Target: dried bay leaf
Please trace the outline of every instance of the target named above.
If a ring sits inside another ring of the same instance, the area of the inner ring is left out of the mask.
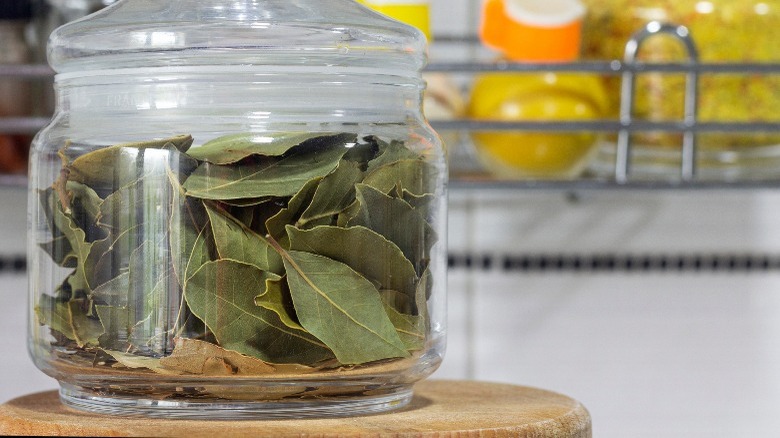
[[[130,284],[130,272],[123,272],[118,276],[95,288],[90,295],[96,301],[108,306],[117,307],[126,307],[128,304],[128,295]]]
[[[296,223],[297,227],[302,228],[310,226],[316,221],[323,219],[329,224],[333,218],[350,206],[355,201],[355,192],[354,185],[364,179],[358,163],[342,160],[334,171],[323,178],[317,187],[311,202]]]
[[[283,246],[287,246],[287,238],[286,226],[297,221],[310,203],[322,178],[314,178],[306,183],[290,200],[287,207],[266,221],[266,228],[269,235]]]
[[[417,281],[417,275],[414,267],[395,244],[376,232],[361,226],[346,228],[327,226],[321,226],[308,230],[301,230],[288,225],[287,230],[290,240],[290,249],[318,254],[345,264],[366,278],[379,284],[381,289],[396,290],[414,298]]]
[[[204,264],[186,284],[185,297],[191,311],[209,327],[223,348],[273,363],[289,363],[312,364],[333,356],[325,345],[306,331],[298,330],[286,326],[273,311],[255,305],[254,298],[265,290],[265,280],[273,277],[250,265],[228,260],[221,260]]]
[[[66,192],[70,197],[71,215],[74,220],[85,232],[86,241],[91,242],[103,239],[107,237],[107,231],[98,226],[98,218],[100,214],[100,207],[103,201],[94,190],[84,184],[68,181],[66,184]]]
[[[356,199],[354,202],[338,215],[336,226],[346,228],[351,220],[360,212],[361,208],[360,202]]]
[[[375,287],[347,265],[319,255],[298,251],[289,251],[284,258],[288,276],[288,282],[298,318],[304,328],[321,340],[331,349],[342,364],[360,364],[390,358],[407,357],[408,353],[384,310],[384,306]]]
[[[221,165],[236,163],[250,156],[255,155],[274,157],[282,156],[293,148],[307,142],[316,143],[310,146],[317,146],[316,142],[331,141],[334,136],[320,133],[302,132],[292,132],[276,134],[272,133],[249,133],[233,134],[219,137],[189,151],[189,155],[199,160]],[[347,142],[351,137],[336,140]]]
[[[276,198],[270,197],[262,197],[260,198],[252,198],[240,199],[222,200],[221,202],[230,206],[235,207],[255,207],[272,201]]]
[[[201,200],[188,198],[177,176],[169,167],[166,172],[171,189],[171,211],[169,221],[169,243],[173,268],[175,274],[182,288],[184,288],[188,279],[204,264],[211,260],[209,244],[213,239],[212,233],[207,212]]]
[[[421,213],[425,218],[427,214],[422,214],[422,212],[429,210],[431,206],[436,200],[436,196],[430,193],[420,195],[416,195],[411,193],[405,189],[401,189],[401,192],[399,198],[404,200],[411,206],[421,212]]]
[[[272,374],[277,370],[274,366],[261,360],[202,341],[178,337],[175,341],[175,347],[171,355],[161,359],[160,363],[166,369],[183,373],[208,376],[221,375],[255,376]]]
[[[47,326],[74,341],[81,348],[88,346],[96,346],[99,342],[99,338],[103,333],[103,327],[99,320],[88,316],[90,309],[90,301],[82,299],[75,299],[65,302],[60,302],[47,295],[42,295],[35,310],[41,325]]]
[[[404,143],[395,139],[389,143],[377,139],[379,150],[379,155],[368,163],[367,173],[370,173],[382,166],[387,165],[400,160],[405,160],[409,159],[413,160],[423,158],[420,154],[406,147]]]
[[[423,317],[419,315],[402,314],[391,305],[385,302],[385,310],[390,320],[394,325],[401,340],[409,351],[421,350],[425,344],[426,323]]]
[[[375,158],[376,158],[379,152],[379,145],[375,138],[371,136],[363,138],[358,144],[348,149],[350,150],[345,154],[343,158],[356,163],[363,172],[368,168],[368,163]]]
[[[388,304],[401,313],[408,314],[412,314],[415,307],[415,297],[411,297],[407,294],[402,293],[394,290],[385,290],[387,289],[378,291],[384,303]]]
[[[90,284],[94,287],[115,277],[129,265],[131,253],[147,240],[153,248],[161,248],[155,254],[159,260],[156,264],[171,264],[167,250],[170,246],[170,217],[180,212],[182,198],[178,175],[174,174],[174,170],[181,172],[183,168],[192,168],[196,162],[168,146],[165,149],[154,150],[154,156],[145,156],[141,176],[108,195],[100,206],[99,225],[109,231],[108,245],[96,245],[89,261],[94,267],[95,281]],[[147,155],[151,154],[152,149],[147,149]]]
[[[409,261],[414,265],[416,272],[421,273],[428,265],[430,258],[430,250],[437,239],[436,233],[429,223],[412,207],[402,199],[393,198],[370,186],[357,183],[356,188],[360,209],[357,215],[349,221],[348,226],[363,226],[380,234],[398,246]]]
[[[85,232],[78,226],[74,220],[59,207],[60,202],[56,202],[53,214],[53,221],[54,225],[68,242],[73,254],[78,261],[69,282],[72,287],[77,288],[82,288],[91,292],[92,272],[93,270],[87,260],[92,252],[95,245],[101,246],[106,245],[106,241],[91,242],[87,242]]]
[[[78,259],[71,247],[67,237],[61,235],[51,240],[37,244],[38,246],[46,252],[58,266],[66,268],[75,268],[78,263]]]
[[[350,142],[340,140],[331,142],[314,151],[294,150],[283,157],[273,160],[266,160],[258,164],[253,163],[222,166],[206,162],[200,165],[183,185],[189,196],[203,199],[222,200],[257,198],[269,196],[282,197],[293,196],[312,179],[325,176],[335,169],[342,157],[348,151],[344,146]]]
[[[304,330],[297,320],[295,313],[294,305],[287,284],[286,277],[281,277],[277,279],[270,278],[266,280],[266,289],[263,293],[256,296],[255,301],[256,305],[275,312],[283,323],[288,327],[300,330]]]
[[[218,254],[220,258],[233,260],[254,266],[260,270],[283,273],[283,266],[280,255],[268,244],[266,240],[247,227],[224,210],[216,206],[206,203],[206,210],[209,217]]]
[[[45,220],[50,233],[50,239],[38,243],[38,246],[46,252],[52,259],[57,264],[62,267],[74,268],[77,266],[78,258],[72,248],[68,237],[64,235],[55,223],[55,211],[62,208],[58,200],[58,195],[52,187],[42,190],[38,190],[38,197]]]
[[[435,185],[437,179],[438,171],[436,167],[422,160],[416,159],[404,159],[376,168],[365,176],[363,184],[369,185],[386,194],[389,194],[395,190],[401,190],[406,191],[416,196],[421,196],[427,194],[434,193],[436,189]]]
[[[109,349],[102,349],[102,351],[109,355],[123,367],[131,369],[146,369],[162,375],[181,375],[184,373],[167,368],[161,365],[162,358],[158,358],[142,356]]]
[[[95,305],[95,311],[103,328],[103,333],[99,338],[99,344],[103,349],[116,350],[125,350],[129,347],[130,331],[131,324],[129,318],[129,312],[127,307],[100,305]]]
[[[70,180],[84,184],[99,192],[111,188],[119,188],[136,180],[144,173],[151,171],[161,171],[165,162],[169,159],[170,151],[186,152],[193,143],[193,139],[189,134],[166,139],[143,142],[119,144],[99,149],[80,156],[67,166]],[[146,155],[146,150],[157,150]],[[160,152],[164,150],[169,152]]]

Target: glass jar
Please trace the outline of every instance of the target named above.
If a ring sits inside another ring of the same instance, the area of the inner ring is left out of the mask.
[[[760,0],[693,0],[671,1],[643,0],[582,0],[590,7],[584,23],[583,54],[586,58],[603,60],[622,59],[626,43],[633,34],[653,20],[688,26],[702,62],[780,62],[777,44],[780,39],[780,2]],[[776,122],[780,120],[780,76],[747,72],[723,74],[701,73],[699,87],[699,120],[705,122]],[[780,135],[769,133],[735,133],[719,132],[699,134],[699,160],[700,176],[720,179],[780,176]],[[655,121],[677,121],[683,119],[685,84],[685,74],[643,73],[637,76],[635,117]],[[643,160],[632,167],[635,171],[651,175],[668,174],[679,168],[681,135],[668,133],[649,133],[636,136],[636,158]],[[646,62],[683,62],[688,60],[683,44],[669,36],[660,34],[646,40],[639,51],[639,59]],[[608,81],[613,116],[619,111],[620,77],[610,77]]]
[[[538,121],[587,121],[603,117],[607,99],[600,78],[591,74],[540,71],[536,72],[492,73],[475,76],[467,112],[472,119],[487,121],[495,120],[515,122]],[[483,43],[502,53],[507,60],[514,62],[533,62],[556,63],[577,61],[580,48],[581,21],[586,9],[579,0],[542,3],[534,0],[491,0],[484,3],[480,35]],[[573,179],[579,177],[597,150],[598,135],[590,132],[575,133],[514,131],[474,132],[471,136],[478,156],[487,170],[495,177],[506,179]]]
[[[430,375],[443,358],[445,334],[446,254],[446,167],[440,140],[420,113],[426,42],[419,31],[376,14],[350,0],[123,0],[87,18],[58,28],[49,41],[49,61],[56,71],[57,111],[50,125],[38,134],[33,144],[30,201],[30,349],[37,367],[60,382],[62,402],[77,408],[126,415],[224,418],[345,415],[400,408],[410,400],[413,383]]]

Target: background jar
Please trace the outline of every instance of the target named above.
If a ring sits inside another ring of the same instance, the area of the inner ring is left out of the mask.
[[[603,60],[622,59],[626,43],[633,34],[652,21],[670,22],[688,27],[695,42],[702,62],[772,62],[780,59],[776,49],[780,34],[780,8],[777,2],[757,0],[696,0],[674,1],[583,0],[589,10],[584,24],[583,53],[586,58]],[[780,76],[743,73],[738,74],[704,74],[700,76],[699,97],[699,120],[706,122],[776,122],[780,113]],[[699,135],[703,176],[750,178],[776,174],[780,136],[768,133],[709,133]],[[644,73],[637,76],[636,117],[655,121],[682,120],[685,74]],[[639,52],[639,59],[646,62],[686,62],[688,57],[682,44],[670,36],[660,35],[645,40]],[[668,152],[676,152],[682,142],[680,134],[652,133],[635,136],[640,146],[649,146],[648,155],[657,157],[658,171],[662,172],[677,167],[677,163],[663,161]],[[620,91],[619,76],[608,79],[613,115],[618,113]]]
[[[129,414],[231,417],[239,416],[340,415],[398,408],[410,400],[412,384],[435,371],[444,353],[446,170],[440,140],[421,115],[421,70],[424,64],[424,40],[418,31],[377,15],[350,1],[260,2],[123,0],[86,20],[62,27],[52,35],[49,60],[57,73],[57,109],[53,122],[36,137],[32,156],[30,278],[32,307],[30,347],[37,366],[61,382],[63,402],[82,409]]]

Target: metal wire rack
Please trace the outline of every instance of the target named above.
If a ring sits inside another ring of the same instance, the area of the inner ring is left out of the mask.
[[[462,133],[496,131],[581,132],[617,133],[613,171],[611,175],[585,176],[572,181],[538,180],[503,180],[490,177],[460,177],[454,174],[450,186],[459,189],[591,189],[614,188],[644,189],[675,188],[709,189],[754,188],[780,188],[780,177],[758,178],[699,179],[696,166],[698,150],[697,135],[703,133],[780,133],[780,122],[774,121],[741,122],[737,121],[702,121],[698,119],[699,77],[704,74],[780,75],[780,62],[766,63],[709,63],[699,62],[697,50],[687,27],[651,21],[627,42],[623,60],[558,63],[522,63],[502,61],[482,62],[431,62],[427,68],[428,72],[475,74],[491,72],[562,72],[589,73],[621,77],[620,114],[617,120],[556,121],[507,121],[462,119],[432,122],[433,128],[443,131],[458,131]],[[634,114],[637,76],[649,73],[672,73],[685,74],[686,80],[684,117],[680,120],[666,121],[653,121],[636,118]],[[632,135],[641,132],[658,132],[683,133],[683,140],[679,150],[680,166],[676,178],[637,180],[631,177],[632,153]],[[650,63],[639,61],[637,56],[645,39],[658,34],[669,35],[677,39],[686,49],[689,58],[684,62],[668,63]],[[5,78],[24,78],[30,80],[50,79],[54,72],[46,65],[0,65],[0,82]],[[12,118],[0,118],[0,133],[27,134],[35,133],[48,123],[48,117],[16,117]],[[27,182],[21,177],[0,177],[0,185],[22,186]],[[460,44],[476,42],[474,38],[458,38],[438,37],[436,41]]]

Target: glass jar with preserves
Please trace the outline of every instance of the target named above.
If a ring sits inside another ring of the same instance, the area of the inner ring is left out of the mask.
[[[57,107],[54,119],[34,140],[30,184],[30,350],[37,366],[60,382],[62,402],[81,409],[125,415],[226,418],[357,414],[399,408],[410,400],[413,383],[431,374],[443,358],[445,331],[446,256],[445,229],[447,172],[440,140],[420,114],[426,42],[419,31],[376,14],[350,0],[123,0],[87,18],[59,28],[50,38],[49,61],[56,71]]]
[[[540,72],[491,73],[475,76],[467,112],[472,119],[486,121],[496,120],[514,122],[541,121],[590,121],[604,116],[607,98],[600,78],[590,73]],[[532,0],[488,0],[483,5],[483,17],[480,29],[480,36],[483,43],[501,53],[505,59],[514,62],[566,63],[576,61],[580,50],[581,22],[586,9],[579,0],[560,1],[544,3]],[[591,132],[488,131],[471,134],[477,155],[484,166],[494,177],[505,179],[573,179],[580,176],[597,150],[599,136]]]
[[[754,0],[694,0],[672,1],[642,0],[582,0],[590,7],[584,23],[583,54],[590,59],[622,59],[625,45],[632,35],[653,20],[687,26],[698,49],[700,61],[709,63],[730,62],[780,62],[777,44],[780,39],[780,4],[774,1]],[[699,120],[705,122],[776,122],[780,120],[780,74],[753,74],[748,71],[743,73],[702,73],[699,80]],[[769,133],[735,133],[720,132],[699,134],[699,167],[703,178],[748,178],[780,175],[780,135]],[[682,120],[684,107],[685,75],[668,73],[642,73],[637,76],[636,117],[654,121]],[[645,158],[634,170],[652,175],[667,174],[679,165],[680,135],[667,133],[649,133],[636,136],[639,157]],[[646,39],[639,51],[639,59],[646,62],[685,62],[689,58],[683,45],[671,36],[659,35]],[[620,80],[616,77],[609,80],[612,112],[616,115],[619,107]]]

